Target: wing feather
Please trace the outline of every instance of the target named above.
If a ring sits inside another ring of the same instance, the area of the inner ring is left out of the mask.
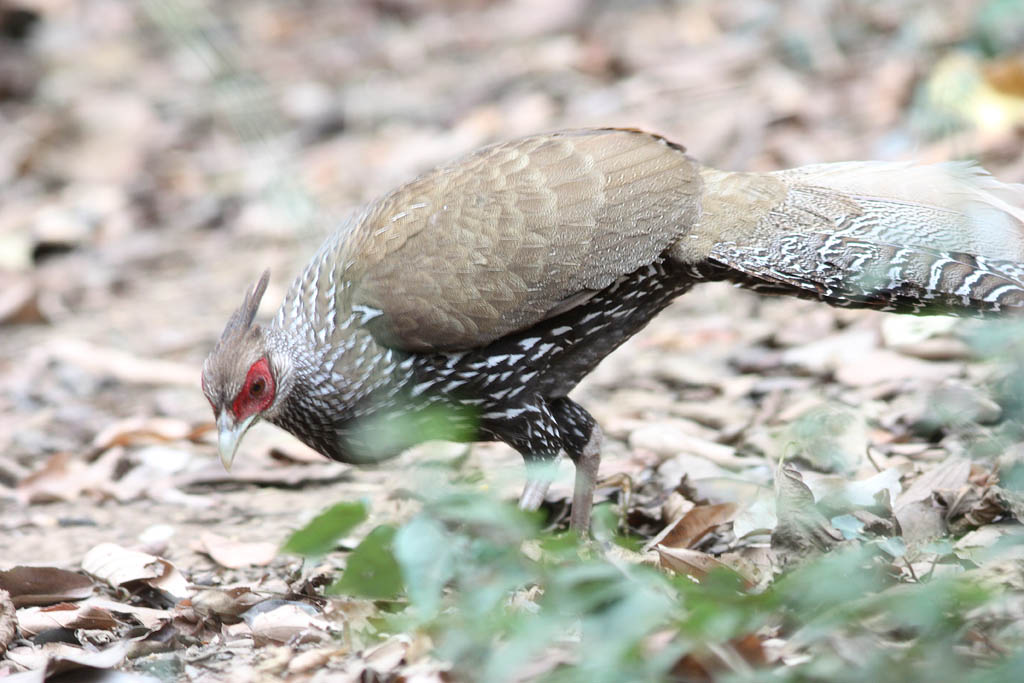
[[[357,226],[339,244],[338,262],[351,282],[349,305],[366,305],[384,312],[368,325],[380,343],[402,349],[461,350],[481,346],[567,308],[656,258],[694,223],[700,182],[697,165],[680,148],[656,136],[635,131],[608,129],[554,133],[492,146],[426,174],[381,199],[369,209]]]

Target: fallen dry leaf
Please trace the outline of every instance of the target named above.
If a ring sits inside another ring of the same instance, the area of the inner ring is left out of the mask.
[[[998,486],[993,486],[992,490],[996,500],[1003,508],[1006,512],[1019,522],[1024,523],[1024,494],[1018,491]]]
[[[126,657],[129,646],[128,641],[122,641],[102,650],[88,650],[71,644],[59,642],[46,643],[39,646],[23,646],[10,649],[7,654],[7,658],[26,669],[43,671],[47,677],[68,671],[81,668],[110,669],[120,664]]]
[[[117,421],[107,426],[94,437],[91,448],[94,453],[100,453],[114,446],[126,446],[187,440],[194,441],[211,429],[213,425],[206,423],[197,426],[182,420],[164,417],[150,416],[146,417],[135,417]]]
[[[10,324],[14,323],[18,324],[46,322],[46,318],[40,309],[38,297],[39,293],[37,284],[26,274],[16,273],[0,270],[0,325]]]
[[[240,619],[241,615],[259,603],[264,602],[266,598],[256,593],[249,586],[233,586],[235,587],[212,588],[198,591],[189,601],[192,610],[201,617],[206,618],[214,617],[230,623]]]
[[[801,473],[802,480],[811,492],[819,507],[828,511],[832,515],[848,512],[858,508],[869,508],[878,505],[879,495],[885,492],[882,498],[891,501],[899,495],[902,489],[900,481],[902,475],[899,468],[891,467],[864,479],[856,479],[846,476],[805,472]]]
[[[988,525],[1005,516],[1006,511],[995,490],[990,486],[982,486],[971,484],[956,490],[936,490],[936,499],[946,507],[946,518],[951,534],[958,536],[970,530]]]
[[[317,465],[297,465],[277,467],[234,467],[231,472],[225,472],[219,463],[208,468],[192,472],[186,472],[173,477],[170,484],[175,488],[182,488],[192,486],[207,486],[225,483],[275,485],[293,487],[317,483],[325,484],[346,480],[351,477],[351,467],[345,464],[328,462]]]
[[[893,512],[894,516],[899,524],[900,535],[909,546],[927,542],[936,538],[946,532],[945,512],[930,500],[919,500],[904,505]]]
[[[171,619],[172,613],[168,610],[158,609],[121,603],[110,599],[97,596],[91,598],[87,601],[87,605],[116,614],[129,615],[137,619],[142,626],[150,630],[155,630]]]
[[[933,362],[921,360],[884,349],[878,349],[861,357],[857,362],[840,364],[836,369],[835,374],[837,380],[850,387],[864,387],[897,379],[906,379],[939,381],[959,376],[962,371],[962,365],[952,362]]]
[[[162,360],[140,357],[121,350],[97,346],[80,340],[66,339],[56,339],[41,350],[48,362],[60,362],[75,366],[95,374],[109,377],[118,381],[130,384],[195,386],[201,370],[197,367]]]
[[[813,495],[802,479],[800,472],[791,467],[783,465],[777,471],[775,480],[776,496],[776,511],[778,522],[772,534],[772,548],[781,553],[785,553],[783,559],[787,562],[801,557],[813,551],[824,551],[832,547],[842,539],[842,534],[832,527],[828,519],[816,508]]]
[[[268,542],[243,542],[235,541],[211,532],[204,532],[200,537],[200,542],[204,551],[216,562],[223,567],[232,568],[240,568],[252,566],[265,566],[270,564],[277,555],[278,545]]]
[[[103,489],[112,479],[116,464],[123,453],[116,451],[110,451],[102,458],[91,464],[68,453],[60,452],[53,455],[46,460],[42,467],[19,482],[16,488],[16,494],[23,504],[75,500],[87,491],[97,492]]]
[[[153,555],[128,549],[113,543],[103,543],[92,548],[82,560],[82,567],[87,573],[116,587],[124,586],[139,582],[163,591],[178,600],[188,597],[192,593],[185,578],[177,568],[168,561]]]
[[[860,359],[877,347],[879,341],[877,331],[862,329],[852,329],[832,334],[803,345],[786,349],[780,359],[783,365],[794,367],[811,374],[822,375],[833,373],[840,367],[851,366],[859,366]]]
[[[659,544],[674,548],[688,548],[717,526],[731,522],[736,516],[739,506],[735,503],[721,503],[721,504],[697,506],[693,508],[675,522],[667,527],[665,531],[649,543],[649,547]]]
[[[279,605],[265,611],[250,612],[243,615],[252,632],[254,640],[257,644],[276,643],[296,643],[324,641],[329,638],[330,624],[318,616],[305,604],[281,601]],[[253,610],[260,610],[258,604]]]
[[[290,673],[307,673],[324,667],[332,657],[340,656],[347,653],[348,649],[344,647],[324,647],[322,648],[315,648],[296,653],[287,664],[287,668]]]
[[[677,662],[672,670],[672,675],[680,680],[695,681],[715,681],[724,673],[741,671],[749,674],[753,667],[762,667],[769,661],[763,646],[763,636],[752,633],[735,639],[721,645],[710,646],[705,650],[688,653]]]
[[[650,451],[664,457],[672,457],[682,453],[704,458],[720,466],[736,468],[749,465],[749,460],[736,456],[735,448],[717,443],[690,433],[678,425],[680,421],[649,425],[634,430],[629,437],[629,444],[632,449],[641,449]]]
[[[686,575],[700,581],[710,572],[715,569],[731,569],[709,554],[699,551],[682,548],[672,548],[659,545],[654,548],[658,554],[661,567],[677,573]]]
[[[967,533],[954,544],[954,552],[959,558],[974,561],[976,556],[984,553],[1010,532],[1006,529],[994,525],[990,525]]]
[[[931,498],[934,492],[941,489],[957,490],[966,485],[970,474],[970,461],[956,456],[952,456],[937,466],[927,469],[914,479],[908,487],[894,500],[893,507],[896,511],[909,504]]]
[[[386,675],[394,671],[404,660],[410,648],[411,639],[408,635],[402,634],[394,636],[383,642],[369,649],[363,653],[363,658],[368,668],[382,675]]]
[[[93,590],[93,581],[79,573],[53,567],[25,566],[18,566],[5,571],[0,571],[0,589],[7,592],[15,607],[22,607],[38,605],[46,605],[89,597]]]
[[[768,534],[775,528],[778,522],[776,511],[776,501],[772,491],[766,487],[762,487],[753,501],[745,503],[733,518],[733,532],[737,539],[742,539],[752,536]]]
[[[108,611],[92,604],[59,603],[48,607],[32,607],[19,610],[17,615],[19,628],[23,634],[34,636],[42,632],[59,628],[112,630],[120,624]]]

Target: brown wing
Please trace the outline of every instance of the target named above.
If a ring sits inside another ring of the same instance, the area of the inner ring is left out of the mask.
[[[372,307],[384,313],[368,325],[381,343],[408,350],[437,349],[453,351],[481,346],[508,333],[527,328],[542,319],[586,299],[588,291],[601,290],[619,277],[653,261],[695,222],[700,182],[697,165],[678,147],[657,136],[630,130],[580,130],[537,136],[485,148],[449,166],[438,168],[382,198],[344,240],[338,262],[352,283],[350,304]]]

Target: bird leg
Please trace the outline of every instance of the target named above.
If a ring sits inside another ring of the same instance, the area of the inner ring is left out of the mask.
[[[553,461],[542,461],[538,462],[530,459],[526,459],[527,478],[518,505],[520,509],[528,511],[535,511],[541,506],[550,487],[557,465],[563,455],[561,451]]]
[[[576,470],[575,483],[570,520],[570,528],[582,537],[588,535],[593,504],[593,498],[600,462],[600,455],[603,436],[599,427],[595,423],[589,438],[585,445],[574,458]]]

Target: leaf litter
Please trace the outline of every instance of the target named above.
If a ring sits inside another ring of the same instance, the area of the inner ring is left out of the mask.
[[[317,244],[319,229],[419,170],[494,139],[576,125],[641,125],[687,143],[693,156],[720,167],[762,170],[837,159],[977,156],[1002,179],[1024,179],[1014,18],[996,2],[955,2],[941,18],[908,3],[815,6],[813,20],[765,1],[592,8],[576,1],[546,12],[529,3],[256,3],[195,14],[187,3],[24,3],[0,3],[0,16],[37,16],[34,43],[2,34],[3,64],[21,64],[17,83],[0,68],[0,117],[15,123],[0,141],[0,576],[0,674],[35,671],[41,680],[78,667],[185,680],[275,677],[427,681],[577,677],[596,680],[627,667],[635,679],[748,677],[766,668],[781,676],[935,679],[987,665],[997,681],[1024,648],[1020,546],[1024,483],[1018,336],[993,325],[844,311],[706,286],[683,298],[598,368],[576,391],[610,436],[600,474],[626,477],[600,489],[594,543],[583,548],[551,531],[565,524],[572,468],[561,468],[540,517],[521,516],[507,504],[522,480],[518,456],[501,447],[420,448],[376,469],[325,462],[289,437],[254,428],[230,475],[218,468],[209,409],[197,388],[200,364],[258,263],[280,274],[294,271]],[[223,21],[233,27],[216,45],[222,73],[195,61]],[[232,108],[222,89],[246,68],[253,96]],[[973,86],[960,103],[942,100],[935,84],[954,77]],[[269,145],[249,144],[257,118],[270,122],[258,135],[288,131]],[[990,63],[973,56],[1007,49]]]

